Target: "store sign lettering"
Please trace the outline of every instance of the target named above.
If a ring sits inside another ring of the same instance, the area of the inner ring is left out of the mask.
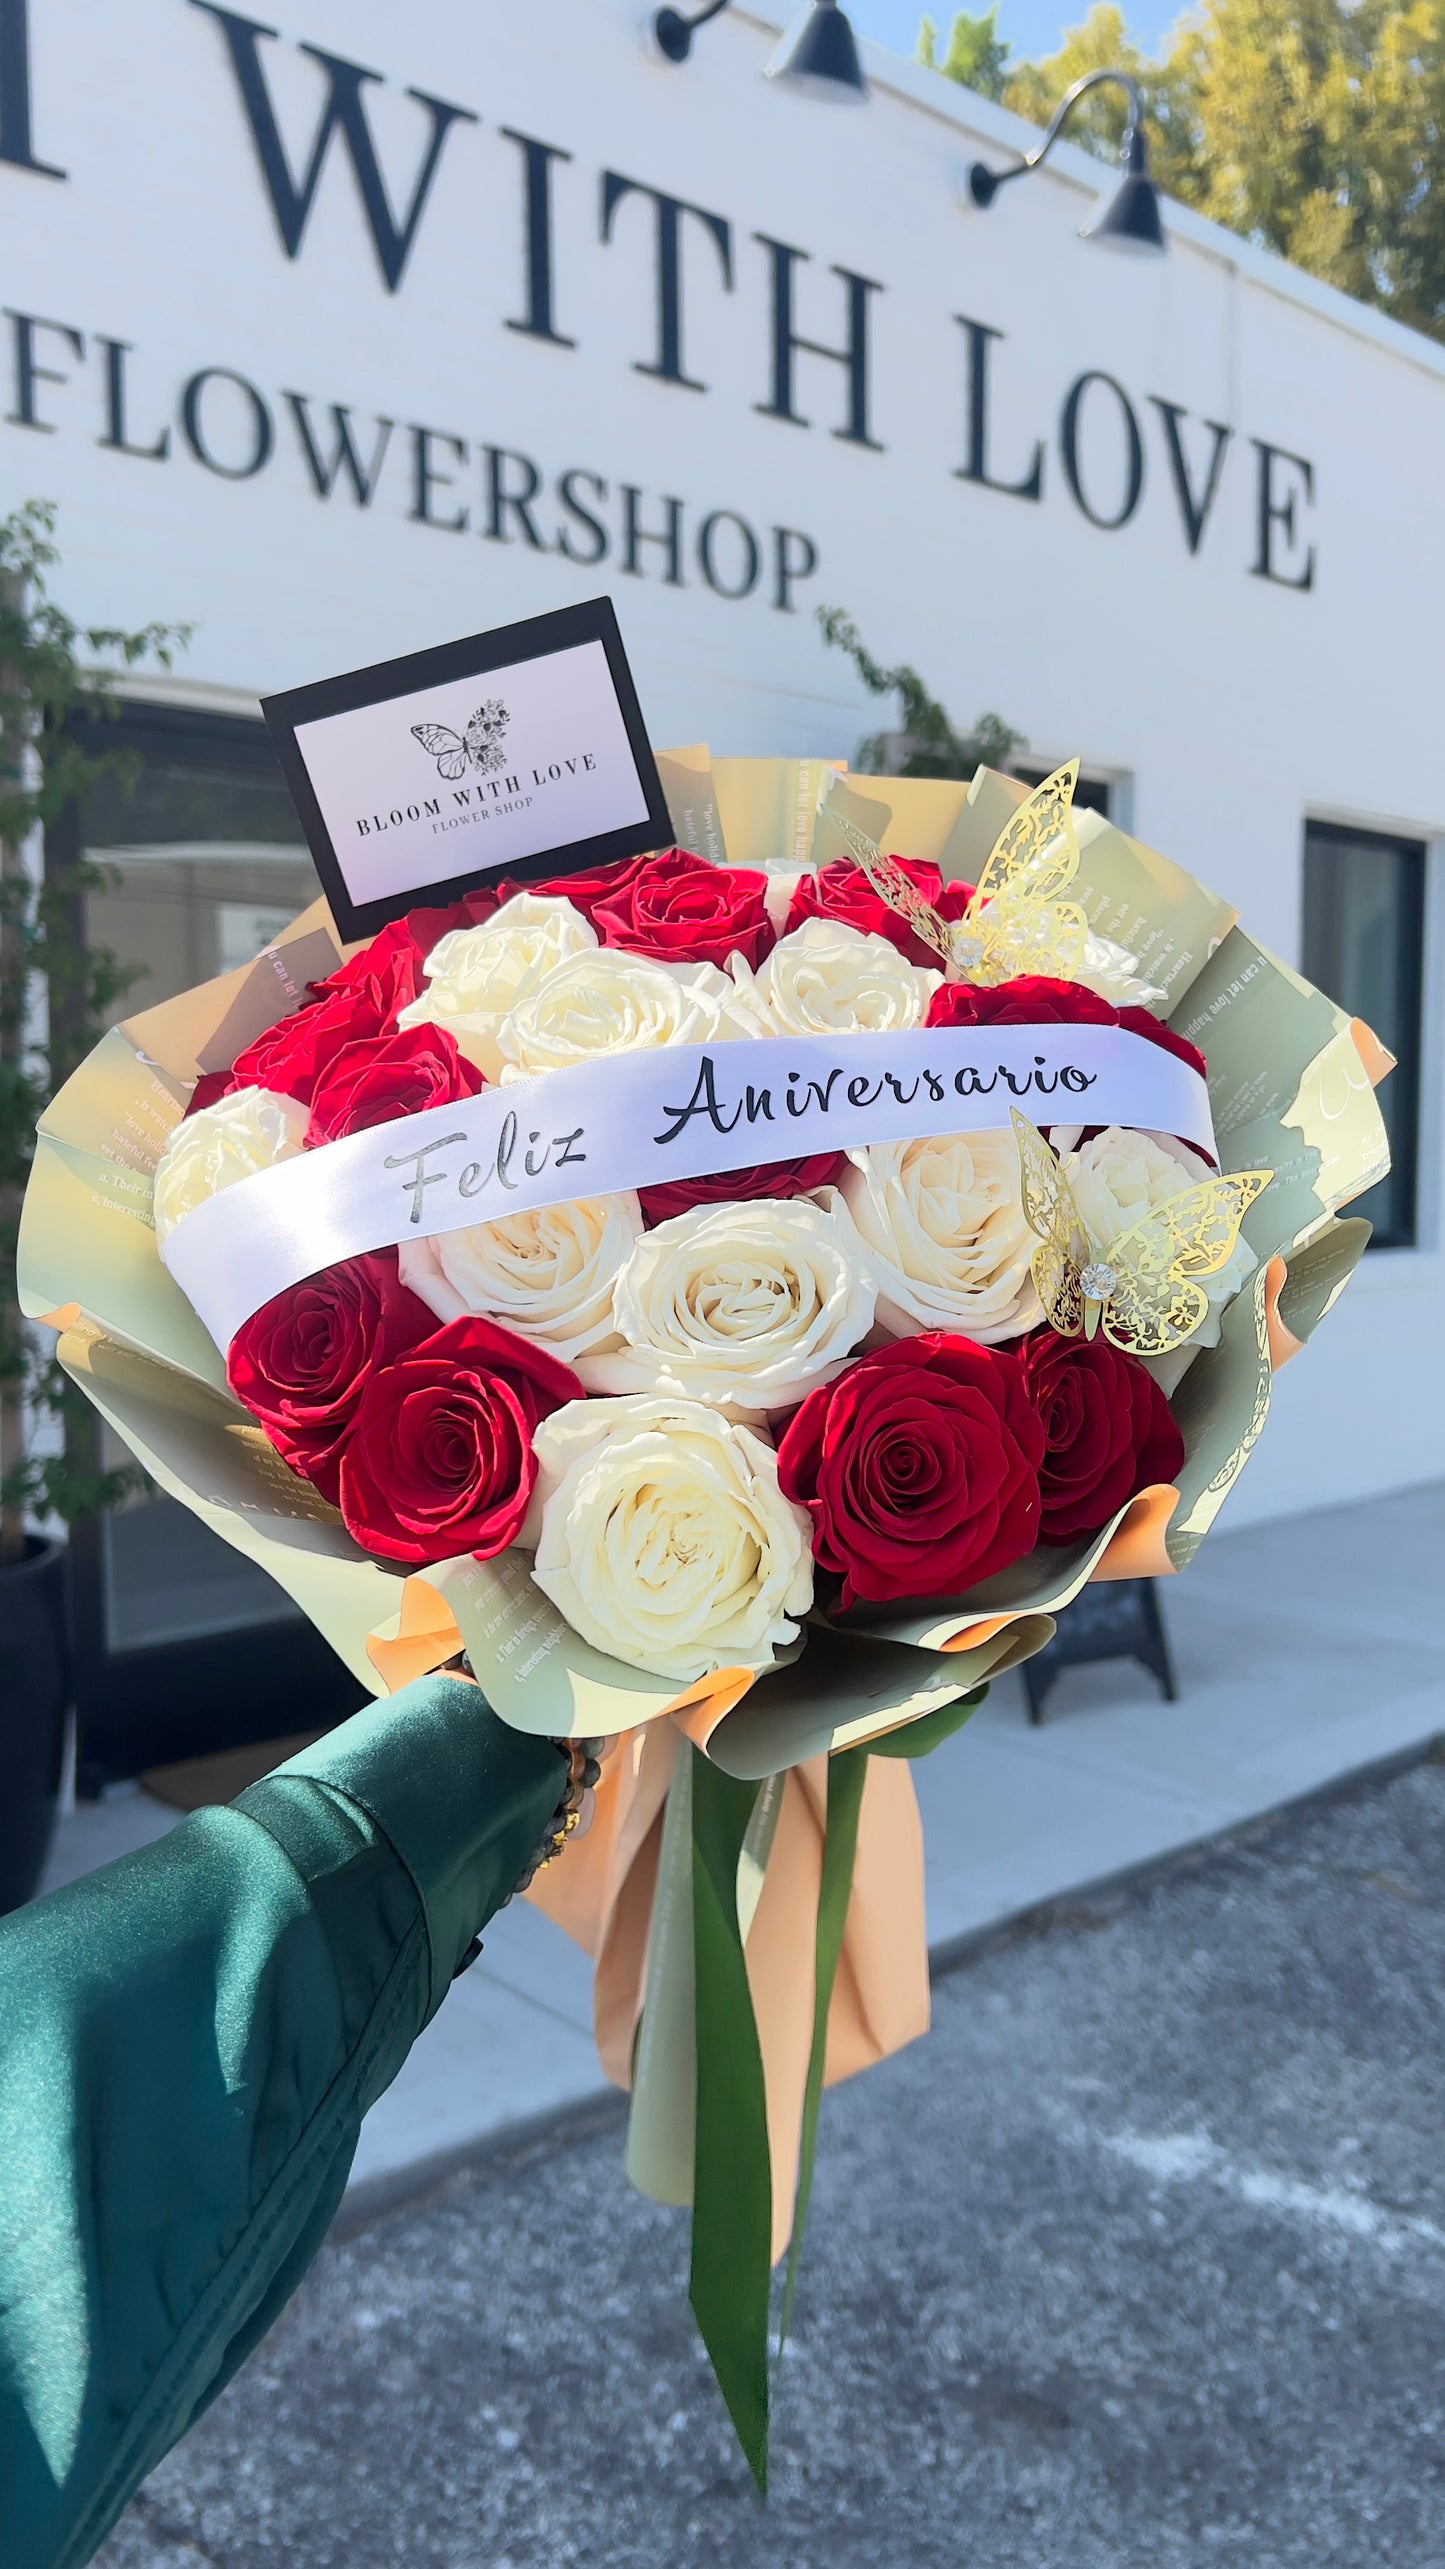
[[[583,464],[470,441],[448,429],[378,415],[360,424],[347,406],[299,389],[265,387],[228,365],[204,365],[172,392],[140,438],[131,435],[130,341],[65,321],[10,310],[13,374],[7,424],[47,432],[44,392],[88,364],[98,377],[102,446],[149,461],[183,455],[225,479],[252,480],[288,449],[320,501],[339,493],[368,509],[385,478],[412,521],[685,586],[695,581],[726,600],[763,596],[784,613],[818,566],[818,544],[804,531],[602,477]],[[1061,492],[1096,530],[1118,533],[1137,516],[1151,478],[1162,478],[1188,555],[1201,553],[1236,441],[1246,450],[1254,497],[1249,573],[1280,586],[1312,589],[1317,557],[1306,528],[1316,489],[1311,460],[1149,391],[1141,399],[1105,368],[1086,369],[1062,390],[1056,419],[1003,454],[994,417],[1006,335],[995,323],[956,313],[961,349],[957,481],[1030,505]],[[818,256],[621,171],[599,172],[598,238],[651,271],[651,324],[627,363],[642,377],[707,396],[712,390],[688,356],[689,295],[751,292],[759,307],[759,365],[750,405],[755,414],[882,454],[874,395],[874,354],[884,282],[833,263],[822,278]],[[453,138],[483,121],[473,108],[414,88],[418,151],[408,172],[384,173],[367,107],[383,76],[309,43],[297,48],[319,67],[322,89],[311,138],[293,160],[281,135],[266,69],[276,30],[211,0],[188,0],[215,22],[283,255],[298,260],[326,170],[344,155],[385,289],[399,293]],[[506,329],[572,351],[583,345],[569,320],[555,174],[574,160],[566,148],[500,125],[518,179],[522,293]],[[67,174],[39,156],[32,131],[27,0],[0,0],[0,162],[58,180]]]
[[[33,149],[29,38],[29,0],[0,0],[0,162],[55,179],[64,179],[68,173],[39,157]]]
[[[334,135],[347,150],[378,261],[389,291],[397,291],[433,186],[445,142],[453,124],[481,122],[473,111],[410,88],[406,93],[421,109],[426,128],[421,158],[402,220],[395,219],[374,144],[363,95],[366,84],[381,85],[381,76],[307,43],[298,49],[319,64],[329,85],[302,177],[293,178],[262,64],[259,40],[276,36],[274,30],[206,0],[191,0],[219,22],[270,201],[287,257],[297,257]]]

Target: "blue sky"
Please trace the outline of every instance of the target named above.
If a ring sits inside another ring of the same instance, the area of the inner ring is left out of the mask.
[[[915,53],[920,19],[928,14],[942,33],[951,21],[952,9],[939,0],[865,0],[843,0],[856,31],[909,57]],[[1000,0],[998,16],[1000,35],[1010,43],[1015,58],[1046,54],[1057,49],[1063,29],[1087,16],[1088,0],[1061,7],[1058,0]],[[1121,0],[1133,40],[1146,52],[1156,51],[1160,39],[1180,13],[1183,0]],[[971,0],[973,14],[980,14],[983,0]]]

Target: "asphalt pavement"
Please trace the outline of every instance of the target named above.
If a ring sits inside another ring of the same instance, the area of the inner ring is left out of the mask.
[[[227,2393],[141,2492],[100,2557],[113,2569],[729,2569],[1278,2569],[1443,2569],[1445,2521],[1445,1765],[1432,1762],[1254,1829],[1148,1883],[1063,1908],[975,1954],[937,1983],[932,2036],[827,2098],[804,2282],[777,2392],[772,2497],[761,2504],[737,2453],[686,2309],[687,2219],[641,2201],[623,2183],[619,2113],[483,2162],[326,2251],[301,2293]]]

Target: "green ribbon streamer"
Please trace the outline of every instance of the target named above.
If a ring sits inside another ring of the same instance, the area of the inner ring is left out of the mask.
[[[704,2344],[745,2455],[761,2492],[767,2489],[770,2389],[768,2345],[773,2190],[762,2057],[746,1967],[744,1934],[739,1915],[739,1866],[764,1786],[732,1778],[692,1748],[692,1866],[697,2046],[690,2299]],[[861,1808],[870,1753],[914,1758],[927,1754],[962,1726],[987,1690],[981,1689],[880,1741],[837,1753],[829,1759],[824,1847],[815,1942],[814,2026],[804,2095],[792,2235],[781,2309],[779,2353],[790,2323],[813,2180],[830,2011],[851,1895]]]
[[[797,2192],[779,2332],[779,2353],[788,2331],[801,2260],[802,2239],[810,2202],[825,2065],[828,2021],[851,1893],[861,1807],[869,1755],[916,1758],[927,1754],[962,1727],[988,1690],[982,1687],[960,1701],[956,1701],[871,1744],[833,1755],[829,1760],[825,1843],[816,1934],[814,2030],[804,2097]]]
[[[930,1753],[958,1731],[983,1701],[989,1689],[984,1685],[961,1699],[948,1704],[871,1743],[870,1754],[915,1760]]]
[[[801,2258],[802,2241],[811,2193],[825,2064],[828,2021],[851,1892],[860,1814],[869,1755],[867,1746],[833,1754],[828,1765],[826,1828],[816,1932],[814,2028],[803,2103],[798,2174],[791,2240],[779,2329],[779,2354],[788,2331]]]
[[[737,1896],[738,1866],[760,1786],[730,1778],[698,1751],[689,1749],[693,1762],[693,1882],[698,2045],[690,2300],[732,2422],[761,2492],[767,2487],[769,2399],[768,2327],[771,2262],[772,2191],[763,2064],[747,1975]]]

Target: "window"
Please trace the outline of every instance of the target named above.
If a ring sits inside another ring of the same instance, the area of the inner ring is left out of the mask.
[[[132,790],[104,782],[79,821],[85,851],[113,870],[113,886],[87,902],[87,934],[126,963],[144,967],[113,1013],[124,1018],[253,958],[317,894],[318,886],[294,807],[260,722],[135,704],[99,745],[134,751],[141,762]]]
[[[1097,811],[1106,818],[1110,813],[1110,784],[1106,778],[1081,773],[1075,784],[1073,802],[1076,809]],[[1053,770],[1035,765],[1015,764],[1012,771],[1019,780],[1032,788],[1042,784]]]
[[[890,732],[879,735],[876,741],[866,745],[881,752],[882,765],[876,772],[889,775],[899,775],[907,772],[907,762],[921,750],[927,755],[934,755],[929,747],[901,732]],[[1093,810],[1108,818],[1111,806],[1111,784],[1107,777],[1097,774],[1081,774],[1076,783],[1073,800],[1077,808]],[[1043,783],[1054,767],[1027,762],[1020,764],[1015,762],[1006,770],[1031,789]]]
[[[1392,1153],[1391,1174],[1347,1209],[1375,1224],[1372,1248],[1410,1246],[1417,1238],[1417,1176],[1425,894],[1425,849],[1422,843],[1374,832],[1310,821],[1305,831],[1303,961],[1305,975],[1348,1012],[1365,1020],[1397,1059],[1398,1067],[1378,1093]]]
[[[70,1546],[82,1786],[147,1768],[336,1719],[358,1700],[358,1688],[276,1583],[177,1502],[158,1492],[137,1496],[105,1519],[76,1525]],[[133,752],[138,766],[131,791],[103,782],[83,811],[66,813],[50,833],[46,861],[59,868],[81,851],[112,869],[108,885],[85,899],[77,929],[141,974],[109,1012],[119,1020],[252,959],[317,893],[316,878],[292,804],[261,722],[132,703],[98,745]],[[99,1418],[87,1423],[97,1458],[112,1466],[131,1458]]]

